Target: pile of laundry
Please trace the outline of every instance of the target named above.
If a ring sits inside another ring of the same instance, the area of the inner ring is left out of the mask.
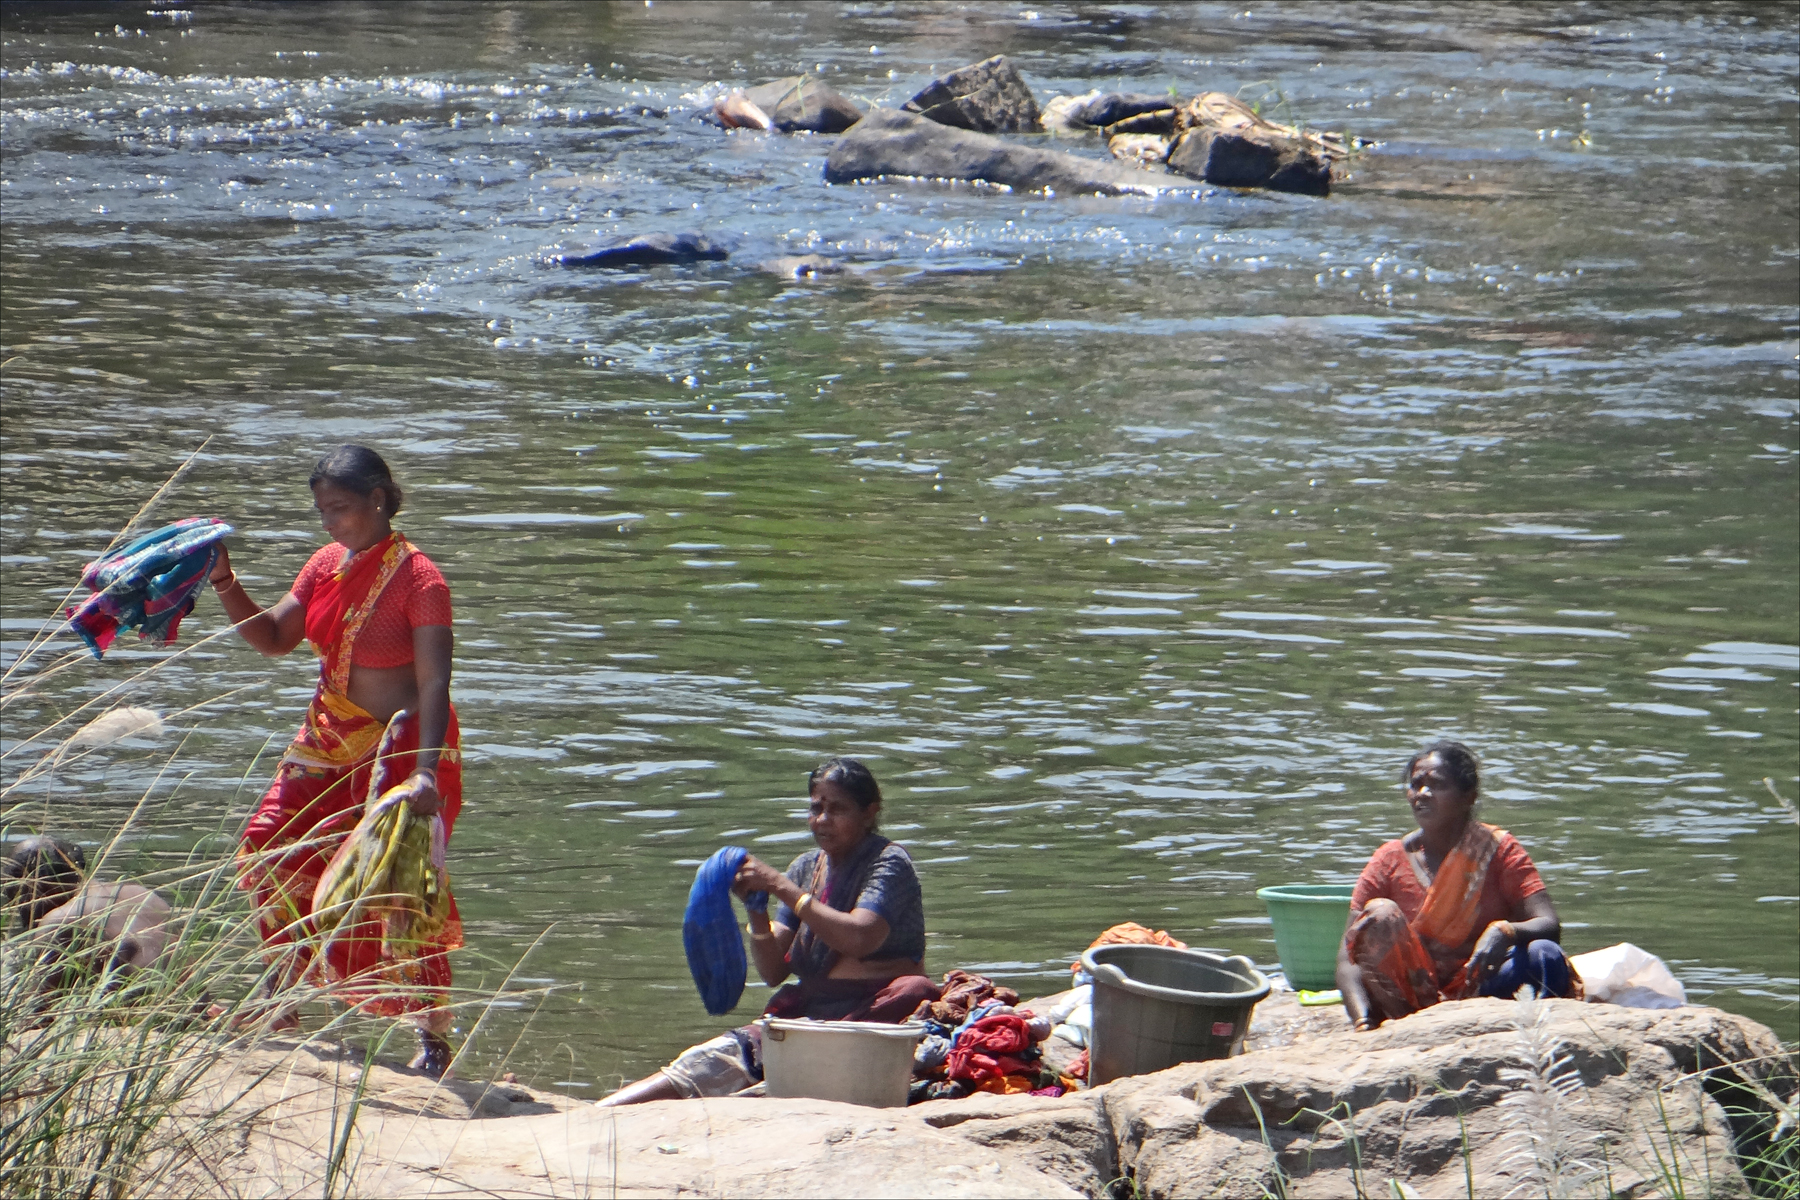
[[[945,975],[940,999],[921,1004],[909,1019],[924,1023],[928,1032],[915,1053],[909,1104],[934,1099],[959,1099],[978,1092],[1056,1097],[1077,1089],[1087,1076],[1093,993],[1092,979],[1077,960],[1072,990],[1054,998],[1054,1006],[1043,1011],[1018,1007],[1018,993],[983,976],[956,969]],[[1163,931],[1128,922],[1108,928],[1088,948],[1113,944],[1151,944],[1186,950],[1186,945]],[[1052,1037],[1051,1055],[1044,1052]]]
[[[1046,1066],[1040,1046],[1073,1005],[1060,1005],[1056,1011],[1039,1014],[1028,1008],[1018,1008],[1018,993],[981,976],[956,969],[945,976],[943,993],[939,1000],[922,1004],[911,1019],[925,1023],[928,1033],[916,1050],[909,1104],[932,1099],[957,1099],[979,1092],[1057,1097],[1080,1086],[1077,1078]]]

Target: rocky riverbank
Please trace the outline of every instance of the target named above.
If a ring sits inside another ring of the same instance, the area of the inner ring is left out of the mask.
[[[1744,1148],[1767,1143],[1777,1107],[1795,1092],[1794,1063],[1765,1026],[1706,1006],[1653,1011],[1561,1000],[1529,1007],[1495,999],[1446,1004],[1362,1036],[1345,1028],[1340,1009],[1301,1009],[1288,994],[1259,1005],[1247,1054],[1127,1079],[1057,1099],[986,1095],[883,1111],[822,1102],[739,1098],[599,1110],[588,1102],[508,1084],[442,1083],[382,1065],[369,1070],[339,1179],[352,1194],[396,1196],[680,1195],[829,1196],[1104,1196],[1132,1188],[1147,1196],[1216,1196],[1393,1194],[1390,1179],[1423,1195],[1507,1195],[1535,1171],[1588,1172],[1601,1195],[1680,1194],[1740,1195],[1751,1193],[1740,1163]],[[349,1114],[362,1063],[335,1047],[267,1043],[217,1074],[193,1105],[241,1113],[237,1136],[196,1156],[194,1186],[213,1180],[239,1194],[286,1195],[317,1191]]]

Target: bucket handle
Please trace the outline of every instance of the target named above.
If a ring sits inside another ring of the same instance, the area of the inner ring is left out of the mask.
[[[1247,976],[1255,979],[1256,967],[1252,960],[1243,955],[1234,955],[1224,959],[1222,965],[1241,965]]]
[[[1114,987],[1125,988],[1127,984],[1128,978],[1122,969],[1110,963],[1096,962],[1094,966],[1094,974]]]

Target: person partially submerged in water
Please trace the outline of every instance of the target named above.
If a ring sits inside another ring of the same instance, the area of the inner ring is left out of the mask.
[[[155,892],[136,883],[89,881],[85,854],[77,844],[49,836],[33,836],[20,841],[0,864],[0,924],[8,935],[35,933],[62,968],[60,983],[69,983],[68,974],[74,970],[109,973],[121,980],[156,964],[163,956],[169,940],[170,904]]]
[[[1340,945],[1336,976],[1348,1015],[1359,1032],[1444,1001],[1479,996],[1513,997],[1525,984],[1546,997],[1581,997],[1581,982],[1560,946],[1560,919],[1531,857],[1511,834],[1476,820],[1473,811],[1480,789],[1475,753],[1457,741],[1439,741],[1412,756],[1403,775],[1406,796],[1418,829],[1377,849],[1354,888],[1346,933]]]

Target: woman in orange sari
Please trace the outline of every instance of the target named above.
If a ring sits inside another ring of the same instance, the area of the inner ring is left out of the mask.
[[[1560,947],[1560,919],[1530,856],[1511,834],[1475,820],[1472,811],[1480,790],[1475,754],[1459,742],[1440,741],[1412,756],[1402,777],[1418,830],[1378,848],[1354,888],[1348,926],[1339,950],[1337,980],[1350,1020],[1361,1031],[1441,1002],[1480,995],[1510,997],[1528,983],[1541,996],[1580,997],[1582,984]]]
[[[309,927],[313,893],[334,851],[360,819],[373,778],[381,792],[398,784],[415,814],[441,813],[448,831],[462,805],[458,720],[449,699],[452,651],[450,597],[439,569],[390,525],[403,497],[382,457],[366,447],[346,445],[320,460],[309,480],[317,511],[333,542],[314,553],[287,594],[270,609],[259,608],[237,580],[223,547],[210,581],[245,640],[268,656],[285,654],[307,639],[320,658],[320,680],[303,722],[242,837],[239,886],[254,894],[263,938],[272,961],[271,993],[310,979],[369,1015],[410,1017],[419,1027],[421,1049],[411,1066],[441,1077],[451,1064],[448,951],[462,946],[461,923],[453,899],[445,930],[410,956],[384,956],[379,918],[336,931],[321,953]],[[277,1028],[298,1026],[292,1007],[277,1007],[271,1016]],[[384,762],[376,751],[391,720],[396,735]]]

